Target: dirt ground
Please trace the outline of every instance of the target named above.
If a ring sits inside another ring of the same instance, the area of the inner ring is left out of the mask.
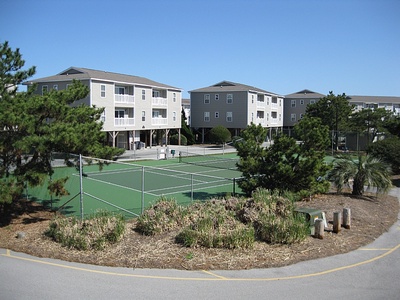
[[[99,265],[135,268],[161,268],[195,270],[223,270],[278,267],[306,260],[314,259],[348,252],[370,243],[388,230],[398,217],[399,207],[399,201],[394,197],[383,195],[378,196],[372,195],[355,198],[348,194],[339,195],[333,194],[321,195],[311,200],[298,203],[298,206],[320,209],[326,213],[328,225],[323,239],[308,237],[303,243],[292,245],[269,245],[265,243],[256,242],[253,249],[238,249],[234,250],[195,248],[186,248],[174,243],[174,233],[153,237],[143,236],[134,231],[134,221],[129,222],[122,241],[101,251],[82,251],[67,249],[52,241],[43,234],[48,227],[50,220],[54,217],[54,213],[45,210],[37,204],[23,201],[14,209],[14,214],[11,220],[0,220],[4,224],[0,228],[0,247],[41,257],[53,258],[76,262]],[[337,234],[332,232],[333,212],[342,211],[344,207],[351,209],[351,229],[343,229]]]

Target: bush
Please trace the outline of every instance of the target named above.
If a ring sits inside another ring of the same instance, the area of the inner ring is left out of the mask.
[[[179,135],[177,134],[170,136],[170,144],[173,145],[179,145]],[[181,145],[187,145],[187,138],[183,135],[181,133]]]
[[[229,130],[225,127],[221,125],[219,125],[214,127],[210,130],[209,137],[210,142],[219,144],[223,144],[231,140],[231,134]]]
[[[145,210],[141,216],[137,219],[136,228],[137,231],[145,235],[153,235],[158,234],[176,229],[184,221],[184,217],[186,210],[182,207],[178,205],[175,199],[171,199],[163,197],[161,197],[156,203],[149,208]]]
[[[52,238],[63,246],[80,250],[102,250],[109,244],[117,243],[122,237],[124,233],[126,224],[123,215],[117,215],[104,211],[99,211],[83,221],[79,220],[75,217],[71,217],[67,218],[63,217],[57,217],[50,223],[49,228],[46,232],[46,235]]]
[[[251,248],[256,239],[273,244],[279,243],[290,244],[302,241],[307,236],[309,228],[304,218],[295,216],[293,201],[283,197],[275,195],[264,189],[260,189],[253,193],[252,199],[235,198],[212,200],[204,202],[196,202],[186,207],[179,206],[174,199],[162,198],[144,212],[137,220],[136,230],[146,235],[153,235],[167,232],[176,231],[175,241],[187,247],[225,248],[229,249],[238,248]]]
[[[400,138],[387,138],[389,139],[380,140],[374,143],[369,147],[367,151],[370,155],[374,157],[382,160],[391,165],[392,171],[395,174],[400,174]]]

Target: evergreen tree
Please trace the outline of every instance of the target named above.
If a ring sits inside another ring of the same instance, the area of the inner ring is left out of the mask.
[[[346,95],[344,93],[341,95],[334,95],[333,92],[329,92],[329,94],[313,104],[308,104],[306,111],[306,115],[310,117],[316,117],[321,119],[322,124],[328,126],[329,130],[334,133],[335,137],[334,145],[337,150],[338,147],[339,132],[344,131],[348,129],[348,123],[349,117],[352,113],[354,108],[349,102]]]
[[[73,105],[75,101],[85,98],[89,92],[89,88],[79,82],[74,82],[68,89],[60,91],[53,90],[41,96],[33,94],[35,87],[29,87],[27,92],[17,92],[18,85],[34,74],[35,68],[33,67],[25,71],[21,70],[25,63],[18,49],[13,51],[6,42],[0,46],[1,59],[0,64],[0,177],[0,203],[9,203],[19,197],[25,182],[33,186],[42,184],[47,176],[52,175],[53,171],[51,164],[52,153],[57,152],[73,153],[109,159],[121,154],[124,150],[104,146],[105,134],[102,130],[102,124],[99,120],[103,109],[81,105],[77,107]],[[56,194],[65,193],[62,183],[67,179],[63,178],[58,182],[50,186]]]
[[[245,129],[242,133],[239,141],[235,143],[240,159],[238,165],[238,169],[242,172],[244,179],[239,184],[242,189],[249,195],[259,187],[266,188],[272,192],[276,191],[282,193],[286,191],[314,193],[326,191],[330,183],[321,180],[325,175],[328,169],[324,161],[324,151],[329,143],[329,137],[328,128],[322,125],[319,119],[315,118],[304,118],[295,127],[296,134],[300,137],[301,142],[297,143],[295,139],[282,134],[277,135],[274,139],[273,144],[268,148],[261,147],[266,137],[267,132],[265,128],[252,124]]]

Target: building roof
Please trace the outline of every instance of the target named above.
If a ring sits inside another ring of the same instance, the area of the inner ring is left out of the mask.
[[[206,87],[190,91],[188,92],[208,92],[212,93],[225,92],[238,92],[243,91],[260,93],[274,95],[278,96],[278,94],[274,93],[261,89],[251,86],[243,84],[227,81],[223,81],[216,84]]]
[[[317,99],[327,96],[307,89],[305,89],[298,92],[286,95],[285,94],[285,98],[298,99]]]
[[[33,83],[50,82],[56,82],[70,80],[74,79],[79,80],[83,80],[94,79],[104,81],[116,82],[124,84],[135,84],[139,85],[156,87],[177,90],[182,90],[179,88],[175,87],[164,84],[142,77],[97,70],[89,69],[85,68],[71,67],[55,75],[41,78],[28,81],[24,83],[28,85]]]
[[[374,103],[400,103],[400,97],[388,96],[347,96],[348,101],[351,102]]]

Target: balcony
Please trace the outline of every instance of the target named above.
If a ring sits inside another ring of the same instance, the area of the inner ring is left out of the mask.
[[[278,103],[272,102],[271,103],[271,108],[273,109],[277,109],[278,107]]]
[[[135,125],[134,118],[115,118],[114,121],[114,125],[117,126],[133,126]]]
[[[167,118],[155,117],[157,118],[152,118],[152,125],[166,125],[168,124],[168,120]]]
[[[155,106],[160,106],[167,107],[168,103],[167,98],[159,97],[152,97],[152,105]]]
[[[257,101],[257,108],[265,108],[266,104],[265,101]]]
[[[266,119],[262,118],[257,117],[256,122],[256,124],[259,124],[264,125],[265,124],[265,120]]]
[[[115,104],[116,103],[133,104],[134,104],[134,95],[119,94],[115,94],[114,97]]]

